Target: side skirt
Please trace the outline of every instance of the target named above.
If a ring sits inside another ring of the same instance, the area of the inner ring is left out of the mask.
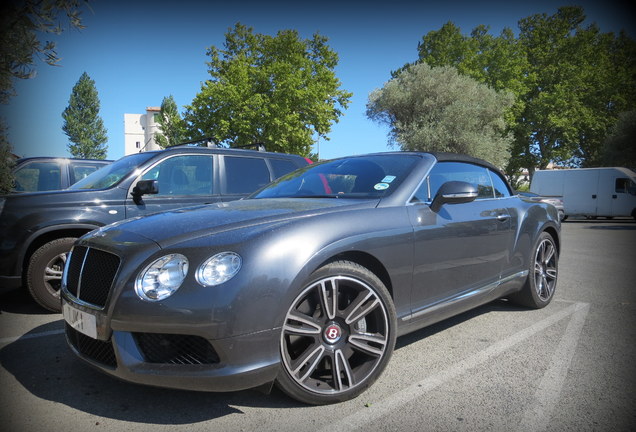
[[[400,327],[399,335],[402,335],[466,311],[494,300],[517,289],[511,287],[520,287],[529,274],[529,270],[524,270],[501,279],[496,282],[462,293],[456,296],[425,307],[410,314],[400,318]]]

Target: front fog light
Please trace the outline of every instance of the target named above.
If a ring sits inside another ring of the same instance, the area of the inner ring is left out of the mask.
[[[242,264],[242,260],[240,256],[233,252],[223,252],[213,256],[204,262],[198,269],[196,274],[196,278],[199,283],[204,286],[215,286],[223,283],[229,280],[239,272]]]
[[[186,257],[180,254],[170,254],[156,260],[146,267],[138,276],[135,283],[135,290],[137,294],[142,300],[153,301],[160,301],[170,296],[179,289],[187,274],[188,270],[188,261]]]

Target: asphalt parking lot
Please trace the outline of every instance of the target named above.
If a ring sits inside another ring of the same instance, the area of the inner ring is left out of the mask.
[[[625,220],[569,221],[563,224],[559,281],[555,299],[547,308],[538,311],[516,308],[501,300],[398,339],[396,350],[387,370],[369,391],[352,401],[326,407],[311,407],[298,404],[275,389],[269,396],[254,390],[231,393],[201,393],[152,388],[125,383],[101,374],[77,360],[65,345],[61,315],[44,312],[19,291],[0,296],[0,428],[4,431],[160,431],[164,430],[211,431],[383,431],[514,431],[636,431],[636,379],[634,363],[636,356],[636,280],[636,222]]]

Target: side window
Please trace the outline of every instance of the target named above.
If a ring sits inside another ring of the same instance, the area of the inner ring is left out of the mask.
[[[506,182],[503,180],[499,174],[491,170],[488,170],[493,184],[495,197],[498,198],[508,197],[512,195],[511,194]]]
[[[628,193],[629,191],[629,187],[630,179],[626,178],[616,178],[615,181],[615,192],[620,193]]]
[[[270,174],[264,159],[247,157],[224,156],[226,180],[225,194],[247,194],[255,191],[270,182]]]
[[[279,159],[269,159],[273,172],[274,178],[278,178],[299,168],[296,164],[289,160]]]
[[[185,195],[211,195],[213,192],[213,157],[205,155],[185,155],[183,156],[177,156],[165,159],[145,173],[140,179],[143,180],[158,180],[159,193],[155,196]]]
[[[57,190],[61,188],[61,168],[59,164],[54,162],[30,162],[19,168],[14,172],[15,180],[15,190],[21,192],[29,192],[40,191]]]
[[[478,188],[478,199],[487,199],[494,198],[494,194],[493,187],[488,170],[484,167],[460,162],[438,162],[432,169],[428,176],[415,194],[415,201],[430,202],[433,200],[439,189],[445,182],[452,181],[461,181],[473,184]]]
[[[102,164],[82,162],[71,162],[69,166],[70,168],[69,173],[70,179],[70,184],[73,184],[82,179],[86,177],[90,174],[105,165]]]

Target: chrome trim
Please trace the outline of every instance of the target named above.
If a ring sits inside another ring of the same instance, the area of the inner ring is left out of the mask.
[[[432,313],[446,307],[481,294],[486,293],[495,289],[499,286],[518,278],[528,277],[529,270],[525,270],[506,277],[498,281],[459,295],[448,300],[439,302],[423,309],[401,318],[402,321],[409,321],[428,313]]]
[[[444,194],[442,196],[447,199],[455,198],[459,199],[460,198],[474,198],[478,197],[478,193],[476,192],[468,192],[464,193],[460,193]]]
[[[82,277],[86,260],[88,256],[91,249],[90,247],[86,247],[86,252],[83,258],[82,264],[79,273],[78,284],[77,289],[76,296],[79,300],[80,296],[82,280]]]

